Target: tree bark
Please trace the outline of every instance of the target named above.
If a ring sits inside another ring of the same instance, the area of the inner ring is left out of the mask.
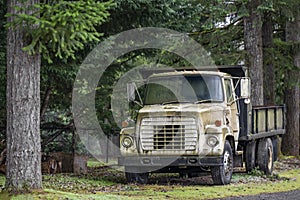
[[[6,189],[18,192],[33,189],[41,188],[42,184],[41,165],[40,127],[40,54],[31,55],[21,49],[28,44],[25,39],[25,34],[22,25],[16,28],[9,28],[7,36],[7,162],[6,185]],[[26,9],[26,11],[22,11],[15,9],[15,5],[24,8],[39,2],[38,0],[16,1],[18,0],[8,0],[8,13],[23,13],[30,14],[30,9]],[[14,20],[9,16],[8,21]]]
[[[284,98],[287,109],[286,129],[286,133],[283,137],[282,146],[282,152],[289,155],[298,156],[299,154],[299,124],[300,110],[299,106],[300,102],[299,98],[300,96],[300,91],[299,86],[300,82],[299,79],[300,75],[299,71],[295,70],[288,70],[286,74],[286,81],[285,85],[287,86],[285,90],[285,98]],[[298,15],[295,20],[291,22],[287,22],[286,31],[286,40],[293,42],[294,60],[294,65],[300,68],[300,26],[300,15]]]
[[[263,63],[264,79],[263,77],[264,83],[264,105],[275,105],[275,71],[273,61],[274,63],[274,56],[272,52],[273,44],[273,23],[272,14],[269,12],[265,12],[264,15],[262,27],[262,32],[263,54]]]
[[[260,0],[252,0],[247,3],[247,8],[249,12],[249,16],[244,17],[244,35],[245,49],[247,53],[246,58],[246,65],[249,66],[250,76],[252,85],[251,90],[251,97],[252,105],[256,106],[263,105],[263,62],[262,39],[262,24],[261,17],[256,8],[260,5]]]

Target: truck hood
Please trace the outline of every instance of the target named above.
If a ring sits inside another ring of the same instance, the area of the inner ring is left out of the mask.
[[[226,123],[225,115],[226,105],[225,103],[204,103],[200,104],[186,103],[179,104],[157,105],[148,105],[143,108],[139,111],[139,117],[138,121],[140,121],[144,118],[158,118],[162,117],[177,116],[190,118],[194,118],[199,123],[200,127],[200,133],[204,133],[206,128],[209,126],[214,126],[217,121],[218,121],[223,125],[227,124]]]
[[[207,113],[207,112],[211,113],[223,111],[226,107],[227,106],[223,103],[204,103],[200,104],[188,103],[179,103],[181,104],[176,103],[178,104],[158,105],[147,105],[140,109],[139,113],[142,114],[151,114],[151,115],[156,113],[160,115],[165,115],[162,113],[172,113],[176,112],[187,113],[199,113],[197,114],[203,113]]]

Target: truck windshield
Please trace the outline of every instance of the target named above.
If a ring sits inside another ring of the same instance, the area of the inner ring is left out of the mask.
[[[217,102],[222,102],[224,97],[223,92],[221,78],[215,75],[191,75],[187,76],[180,75],[176,76],[171,76],[150,78],[147,85],[145,100],[145,105],[158,104],[179,103],[190,102],[194,103]]]

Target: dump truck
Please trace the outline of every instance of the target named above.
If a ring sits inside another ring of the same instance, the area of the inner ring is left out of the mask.
[[[219,66],[214,68],[206,67],[187,69],[145,70],[141,73],[145,79],[145,85],[144,98],[138,98],[136,84],[132,82],[127,84],[128,101],[137,103],[142,106],[137,111],[134,125],[122,128],[120,132],[120,156],[118,160],[118,164],[125,167],[125,175],[128,182],[134,182],[146,185],[150,173],[177,173],[181,176],[188,177],[203,173],[211,173],[214,184],[221,185],[230,184],[234,167],[242,167],[248,172],[258,169],[267,174],[271,174],[273,170],[273,164],[277,157],[279,137],[285,133],[285,105],[271,106],[252,106],[250,100],[251,82],[248,76],[248,69],[242,66]]]

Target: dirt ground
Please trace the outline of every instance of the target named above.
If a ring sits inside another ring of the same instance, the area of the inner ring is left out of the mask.
[[[274,182],[283,180],[275,174],[279,174],[283,171],[295,169],[300,169],[300,158],[290,158],[288,157],[280,159],[274,163],[274,176],[270,176],[268,177],[264,175],[260,174],[255,174],[252,176],[248,176],[245,178],[247,174],[244,168],[239,168],[235,169],[234,173],[234,177],[238,177],[232,179],[231,184],[250,183],[258,183],[256,184],[265,183],[270,181]],[[195,177],[189,178],[183,178],[176,174],[152,174],[150,175],[148,184],[165,185],[179,185],[183,186],[202,185],[213,185],[213,181],[209,172],[206,174],[202,174],[199,176],[195,175]],[[123,172],[117,172],[113,170],[109,170],[109,168],[105,169],[101,167],[88,172],[93,176],[97,176],[106,177],[106,180],[117,182],[123,184],[127,184]]]
[[[73,192],[75,188],[86,193],[95,194],[101,193],[108,194],[116,194],[131,195],[134,193],[143,197],[145,196],[143,192],[152,192],[158,190],[159,193],[163,193],[163,195],[168,192],[172,192],[178,188],[187,188],[187,192],[191,188],[198,187],[203,189],[212,187],[205,187],[208,186],[212,186],[213,182],[210,173],[203,175],[190,178],[184,177],[180,177],[179,174],[151,174],[148,185],[147,186],[131,184],[127,184],[125,178],[124,173],[107,166],[99,166],[95,167],[89,167],[89,171],[87,175],[80,175],[75,177],[77,178],[82,178],[90,180],[99,180],[102,184],[85,184],[81,183],[80,179],[77,182],[72,179],[64,181],[60,181],[60,176],[48,177],[49,180],[45,181],[44,184],[48,183],[50,188],[60,190]],[[283,158],[274,163],[274,175],[270,176],[266,176],[257,171],[250,175],[245,172],[245,169],[235,169],[231,185],[239,187],[245,185],[271,185],[274,183],[278,182],[279,184],[288,180],[287,182],[297,180],[294,178],[290,178],[279,176],[283,172],[287,172],[287,170],[300,169],[300,158]],[[271,188],[265,191],[265,193],[253,196],[246,196],[232,197],[225,198],[225,200],[244,199],[248,200],[257,199],[271,199],[275,200],[288,199],[300,199],[300,186],[290,189],[295,191],[268,194],[268,192],[273,192]],[[187,186],[193,186],[191,187],[185,187]]]
[[[275,182],[276,181],[281,181],[282,179],[277,177],[276,174],[280,174],[283,171],[295,169],[299,169],[300,167],[300,158],[283,158],[281,159],[280,159],[274,163],[274,176],[270,176],[268,177],[263,175],[257,174],[257,176],[253,176],[245,178],[240,178],[232,179],[231,184],[248,183],[265,183],[269,181]],[[165,176],[155,175],[150,176],[149,184],[164,184],[185,185],[183,186],[190,185],[213,185],[213,182],[210,173],[206,174],[208,175],[203,175],[190,178],[182,178],[178,177],[178,175]],[[245,169],[243,168],[235,168],[234,173],[241,176],[246,175]]]
[[[222,198],[222,200],[266,200],[270,199],[275,200],[281,200],[285,199],[294,200],[300,199],[300,185],[298,190],[295,190],[286,192],[268,193],[256,195],[247,196],[233,197],[226,198]],[[274,169],[274,173],[278,173],[278,174],[282,171],[296,169],[300,168],[300,159],[296,158],[286,158],[284,159],[279,159],[278,162],[275,162]]]

